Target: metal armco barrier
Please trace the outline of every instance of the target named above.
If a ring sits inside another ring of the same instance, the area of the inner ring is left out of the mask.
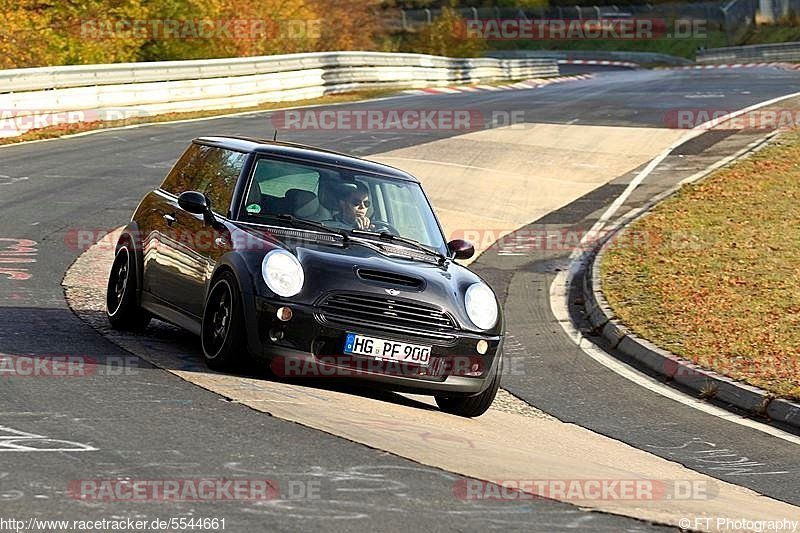
[[[0,71],[0,136],[15,136],[33,128],[51,124],[116,119],[173,112],[241,108],[260,104],[314,98],[329,94],[367,88],[417,88],[486,82],[558,75],[558,66],[554,59],[510,59],[476,58],[464,59],[425,55],[370,52],[324,52],[244,58],[52,67]]]
[[[697,62],[703,64],[737,63],[760,62],[783,62],[800,61],[800,42],[783,43],[719,48],[700,50],[697,54]]]

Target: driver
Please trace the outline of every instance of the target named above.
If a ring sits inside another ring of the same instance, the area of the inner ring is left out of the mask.
[[[340,210],[333,219],[355,229],[368,230],[374,229],[374,226],[366,215],[370,206],[369,193],[367,186],[360,182],[345,185],[339,200],[339,206]]]

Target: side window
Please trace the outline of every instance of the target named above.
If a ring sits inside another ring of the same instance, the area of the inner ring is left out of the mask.
[[[227,215],[236,183],[243,167],[247,154],[199,144],[193,144],[178,161],[160,187],[164,190],[173,194],[178,195],[185,191],[194,190],[206,194],[211,201],[213,209],[222,215]]]
[[[258,184],[260,192],[264,195],[283,197],[289,189],[299,189],[317,194],[318,190],[319,174],[315,169],[303,165],[265,159],[258,162],[255,172],[254,179]]]
[[[193,143],[184,153],[176,163],[164,180],[160,187],[163,190],[177,196],[185,191],[194,190],[193,186],[192,173],[186,169],[195,166],[198,159],[199,159],[201,146]]]

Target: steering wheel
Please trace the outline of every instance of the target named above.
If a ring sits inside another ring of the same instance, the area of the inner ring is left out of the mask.
[[[372,219],[371,223],[374,229],[371,231],[378,231],[376,232],[387,231],[396,236],[400,236],[400,232],[393,226],[387,222],[379,219]]]

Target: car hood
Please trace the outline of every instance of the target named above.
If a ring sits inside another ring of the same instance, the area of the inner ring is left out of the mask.
[[[479,277],[461,265],[448,261],[443,265],[432,262],[393,256],[373,248],[374,244],[361,244],[351,240],[347,245],[340,247],[306,243],[289,248],[299,259],[304,268],[306,280],[302,294],[308,303],[317,302],[326,294],[332,291],[366,292],[424,301],[444,308],[457,316],[463,307],[463,295],[469,285],[481,281]]]
[[[334,292],[354,292],[375,294],[400,300],[405,299],[426,303],[439,307],[448,312],[456,319],[462,329],[477,331],[466,314],[464,306],[464,293],[471,284],[482,281],[480,277],[465,267],[451,261],[440,264],[430,261],[417,260],[391,255],[377,248],[384,242],[373,239],[350,239],[348,243],[324,243],[313,240],[275,240],[274,243],[295,255],[303,266],[305,278],[303,288],[299,294],[285,300],[310,305],[317,305],[328,295]],[[260,259],[254,256],[248,262],[258,260],[260,269]],[[404,251],[414,252],[409,248],[400,248]],[[264,292],[271,292],[263,285]]]

